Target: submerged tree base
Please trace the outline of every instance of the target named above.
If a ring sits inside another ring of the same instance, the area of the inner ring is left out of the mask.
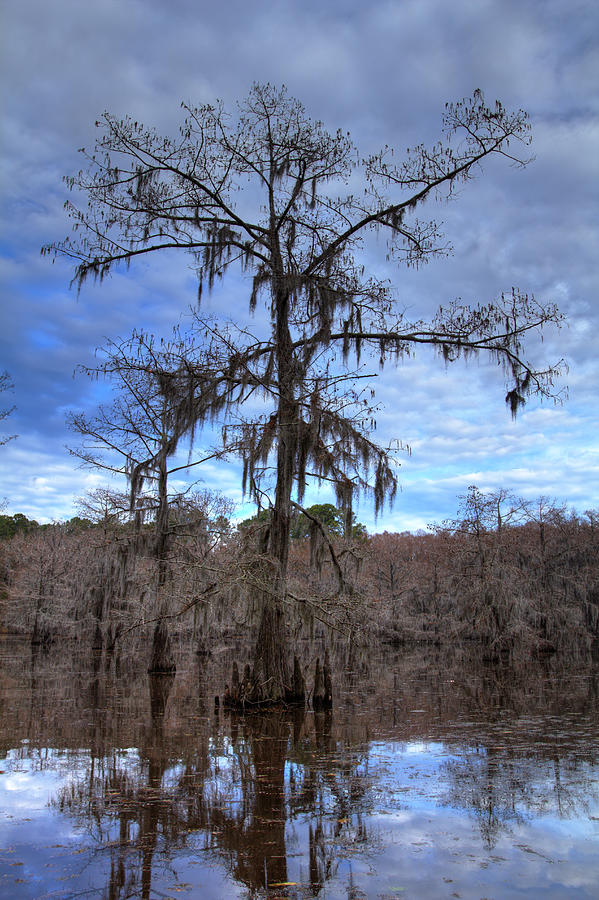
[[[173,675],[176,671],[176,665],[172,653],[170,640],[166,624],[163,619],[160,619],[155,628],[153,637],[152,654],[150,664],[147,671],[151,675]]]
[[[315,666],[314,686],[312,702],[314,710],[323,710],[332,708],[332,681],[328,648],[325,650],[325,661],[321,670],[320,658],[317,658]]]
[[[263,709],[271,707],[290,706],[305,706],[305,684],[300,664],[298,658],[294,655],[294,666],[291,686],[276,692],[276,696],[269,696],[267,689],[269,685],[259,681],[256,676],[256,668],[252,671],[248,663],[245,667],[243,677],[240,679],[238,666],[236,661],[232,667],[231,684],[226,684],[223,702],[224,709]]]
[[[243,677],[240,678],[238,665],[235,661],[232,667],[231,684],[226,684],[223,702],[224,709],[248,710],[253,709],[264,709],[276,707],[306,707],[306,687],[301,665],[298,656],[294,654],[293,675],[289,687],[275,697],[269,696],[264,685],[256,682],[256,670],[252,671],[248,663],[245,667]],[[333,704],[332,691],[332,679],[328,648],[325,653],[325,664],[321,667],[320,658],[316,659],[312,705],[315,710],[324,710],[331,709]]]

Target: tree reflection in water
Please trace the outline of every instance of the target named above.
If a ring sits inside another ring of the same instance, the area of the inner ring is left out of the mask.
[[[74,822],[87,872],[94,874],[93,896],[110,900],[196,894],[182,880],[228,879],[231,897],[363,897],[365,888],[389,897],[389,881],[363,878],[370,860],[383,861],[387,852],[403,875],[393,883],[408,885],[419,861],[415,855],[424,837],[440,859],[447,824],[435,826],[435,816],[445,823],[475,821],[469,845],[459,844],[462,857],[506,849],[506,835],[517,849],[533,839],[535,823],[544,819],[591,825],[598,813],[599,729],[596,700],[596,676],[544,672],[536,683],[529,672],[449,671],[445,659],[436,667],[414,656],[398,656],[367,678],[349,679],[333,713],[276,709],[264,714],[212,712],[213,684],[223,680],[220,673],[199,673],[179,668],[175,678],[127,672],[120,680],[92,664],[72,675],[63,656],[59,664],[41,657],[22,667],[0,668],[1,755],[31,761],[32,770],[54,766],[64,774],[63,785],[51,799],[52,808]],[[428,824],[419,835],[414,830],[423,807]],[[460,858],[453,843],[443,865]],[[211,897],[227,896],[213,887]]]
[[[266,713],[228,713],[213,732],[197,730],[192,747],[183,755],[173,747],[165,728],[165,711],[175,676],[149,676],[150,708],[137,755],[116,749],[104,756],[98,753],[104,741],[99,741],[89,758],[89,767],[59,792],[52,802],[60,811],[74,816],[101,852],[110,852],[110,877],[101,897],[111,900],[129,897],[150,898],[158,848],[163,869],[186,846],[192,853],[208,854],[217,859],[237,882],[246,886],[251,897],[271,888],[291,889],[288,867],[288,826],[298,819],[309,819],[308,829],[302,829],[309,870],[306,879],[314,896],[335,873],[344,846],[354,848],[369,841],[364,816],[368,779],[366,747],[353,748],[345,742],[333,742],[331,711],[313,713],[298,709],[272,710]],[[99,704],[92,712],[102,718],[106,686],[99,678],[91,688]]]
[[[91,707],[94,723],[99,728],[98,741],[89,757],[89,770],[58,793],[55,803],[61,811],[72,813],[87,830],[100,852],[108,849],[110,853],[110,877],[102,896],[112,900],[128,897],[150,898],[154,855],[160,834],[167,853],[180,842],[181,829],[184,824],[164,787],[164,776],[171,762],[169,747],[164,735],[164,718],[166,706],[175,676],[149,676],[150,712],[144,730],[138,753],[131,758],[128,753],[115,749],[108,756],[101,753],[105,743],[102,734],[107,686],[105,679],[99,676],[92,681],[90,691],[97,704]]]
[[[231,792],[236,785],[223,786],[223,793],[213,797],[210,813],[215,839],[214,843],[224,854],[236,879],[256,891],[274,884],[282,884],[288,881],[285,833],[286,818],[285,799],[285,769],[290,740],[290,721],[283,712],[275,710],[265,715],[249,715],[241,722],[233,715],[231,725],[231,748],[237,759],[237,766],[232,770],[239,774],[239,802],[235,802]]]
[[[492,850],[500,836],[513,831],[515,827],[545,815],[555,814],[558,819],[573,818],[582,814],[590,815],[590,805],[599,803],[599,786],[596,769],[585,760],[571,759],[563,762],[557,757],[525,754],[520,750],[507,747],[500,749],[490,746],[481,746],[474,748],[464,748],[459,759],[448,761],[441,766],[441,773],[450,785],[442,802],[447,806],[464,809],[476,819],[484,844],[488,850]]]
[[[308,829],[300,829],[308,844],[307,852],[293,854],[308,857],[310,891],[315,895],[336,872],[338,858],[344,847],[368,840],[362,813],[367,781],[363,767],[367,752],[363,747],[358,751],[339,743],[332,747],[332,716],[330,712],[305,713],[303,709],[275,710],[262,714],[230,715],[230,735],[226,755],[218,762],[207,806],[212,829],[211,850],[216,851],[235,879],[248,887],[252,896],[270,888],[289,888],[288,858],[297,847],[298,835],[295,824],[308,822]]]

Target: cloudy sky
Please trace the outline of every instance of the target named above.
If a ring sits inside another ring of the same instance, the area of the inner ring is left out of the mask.
[[[361,504],[358,517],[374,530],[416,529],[455,515],[459,497],[472,483],[487,491],[503,487],[530,499],[544,495],[579,511],[599,507],[598,396],[599,373],[598,304],[599,14],[595,0],[375,0],[368,4],[354,0],[265,2],[166,0],[8,0],[0,17],[2,292],[0,331],[0,371],[9,371],[15,391],[0,395],[0,409],[17,405],[0,430],[19,437],[0,447],[0,496],[8,501],[6,509],[45,521],[72,516],[74,498],[107,481],[102,474],[80,469],[64,447],[77,442],[64,423],[67,411],[92,409],[103,389],[73,370],[94,360],[94,350],[110,338],[127,337],[136,326],[165,335],[194,300],[193,276],[183,258],[155,259],[131,275],[121,271],[100,286],[86,285],[78,298],[69,288],[69,263],[40,257],[40,245],[62,239],[71,231],[62,206],[68,194],[61,178],[81,168],[80,147],[93,148],[96,118],[104,111],[130,116],[169,134],[177,132],[182,99],[197,105],[220,98],[229,105],[246,96],[253,81],[282,84],[331,130],[347,129],[365,154],[387,143],[399,150],[438,139],[444,104],[482,89],[487,99],[530,112],[536,161],[522,171],[495,160],[449,204],[433,209],[455,251],[417,271],[397,269],[391,273],[399,302],[414,318],[431,316],[437,306],[459,297],[466,303],[486,302],[515,286],[561,308],[568,326],[529,348],[538,361],[568,360],[568,400],[560,406],[532,400],[514,422],[504,402],[505,384],[498,366],[480,361],[448,368],[426,352],[377,378],[380,442],[396,437],[412,447],[401,463],[399,498],[375,526],[368,501]],[[235,463],[201,469],[203,482],[240,501],[239,468]],[[226,289],[209,300],[209,309],[246,316],[248,298]]]

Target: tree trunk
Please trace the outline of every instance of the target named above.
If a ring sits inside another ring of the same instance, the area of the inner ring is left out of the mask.
[[[268,552],[274,564],[275,574],[271,590],[264,590],[261,620],[254,657],[252,701],[264,704],[294,701],[293,680],[290,675],[288,638],[285,617],[291,512],[291,496],[293,485],[298,411],[294,384],[292,343],[289,328],[289,296],[287,291],[273,288],[273,300],[276,310],[277,359],[279,393],[277,419],[278,425],[276,493],[270,521]]]
[[[328,648],[325,650],[325,658],[324,665],[321,669],[320,658],[316,659],[315,669],[313,695],[313,706],[314,710],[324,710],[332,708],[332,681]]]
[[[159,502],[156,526],[155,556],[157,560],[156,593],[156,606],[159,611],[159,619],[154,629],[151,660],[148,670],[149,674],[172,674],[177,670],[173,654],[167,625],[164,617],[167,611],[167,603],[165,599],[165,587],[168,575],[167,564],[167,550],[169,523],[168,519],[167,462],[166,451],[162,449],[159,465],[158,494]],[[165,443],[165,439],[163,434],[163,448]]]
[[[252,678],[253,686],[251,699],[253,703],[270,704],[290,701],[293,693],[289,670],[288,659],[287,636],[283,610],[277,600],[265,594],[261,621],[255,651]]]
[[[174,674],[176,670],[176,666],[172,651],[170,639],[165,621],[161,618],[157,623],[154,630],[152,645],[152,653],[148,673],[153,675]]]

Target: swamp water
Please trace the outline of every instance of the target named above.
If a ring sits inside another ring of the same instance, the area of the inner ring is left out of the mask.
[[[33,657],[28,646],[0,640],[0,897],[12,900],[87,898],[200,898],[204,900],[243,898],[349,900],[401,898],[599,898],[599,723],[597,671],[584,667],[565,669],[554,659],[518,668],[486,665],[425,650],[393,652],[363,661],[338,659],[333,713],[291,711],[239,716],[213,707],[233,658],[233,648],[179,668],[175,678],[150,678],[141,670],[123,670],[118,678],[69,652]]]

